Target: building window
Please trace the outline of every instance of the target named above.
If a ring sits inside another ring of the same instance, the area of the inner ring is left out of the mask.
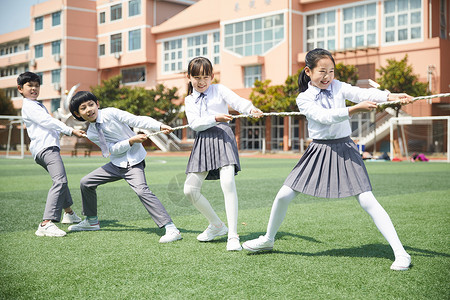
[[[52,44],[52,55],[56,54],[60,54],[60,48],[61,42],[60,40],[58,41],[53,41]]]
[[[55,99],[51,99],[51,112],[54,112],[60,108],[61,98],[57,98]]]
[[[192,58],[199,56],[202,56],[207,57],[208,55],[208,35],[206,34],[201,34],[203,35],[199,35],[187,38],[187,43],[188,47],[187,49],[188,56],[187,58],[189,62]]]
[[[120,33],[118,34],[111,35],[111,38],[110,43],[111,41],[110,48],[110,53],[122,52],[122,38]]]
[[[121,70],[122,78],[122,83],[128,83],[145,82],[145,67],[141,67],[137,68],[125,69]]]
[[[41,44],[39,45],[37,45],[33,48],[35,48],[35,58],[38,58],[43,57],[43,45]]]
[[[105,44],[101,44],[100,46],[99,44],[99,56],[101,56],[105,55]]]
[[[254,83],[256,80],[260,80],[261,82],[261,65],[256,65],[258,66],[249,66],[244,68],[244,85],[247,89],[248,88],[254,87]]]
[[[336,21],[336,11],[332,11],[326,12],[306,16],[306,44],[307,52],[316,48],[322,48],[330,50],[336,50],[336,30],[337,26]]]
[[[219,31],[213,33],[213,64],[219,64],[220,62],[220,33]]]
[[[173,72],[182,71],[183,67],[182,66],[183,63],[182,58],[182,39],[173,40],[164,42],[163,47],[163,72]]]
[[[131,16],[140,15],[141,13],[141,0],[130,0],[129,3],[129,14],[130,18]]]
[[[27,43],[25,43],[24,48],[24,50],[29,50],[29,44]]]
[[[448,23],[447,16],[447,11],[448,1],[446,0],[440,0],[440,37],[443,39],[448,39],[447,30],[447,21]]]
[[[35,31],[42,30],[43,28],[43,17],[39,17],[35,18]]]
[[[99,23],[102,24],[106,22],[106,17],[105,12],[100,12],[99,17]]]
[[[262,149],[264,141],[264,137],[265,127],[263,121],[261,119],[256,122],[247,120],[249,119],[243,118],[245,119],[241,119],[241,124],[240,141],[241,149],[250,150],[258,150]]]
[[[51,82],[54,83],[60,83],[60,76],[61,70],[59,69],[57,70],[52,70],[51,72],[52,78]]]
[[[237,54],[242,56],[261,55],[265,53],[281,42],[284,38],[284,18],[283,14],[276,14],[278,15],[269,16],[225,25],[225,49],[229,50]]]
[[[387,43],[391,43],[422,39],[422,0],[389,0],[384,2],[384,41]]]
[[[53,13],[52,14],[52,26],[56,26],[61,24],[61,11]]]
[[[110,12],[111,16],[111,21],[118,20],[122,18],[122,4],[119,4],[111,6]]]
[[[271,140],[272,151],[273,150],[283,150],[284,124],[284,117],[282,116],[272,116]]]
[[[357,6],[343,9],[343,41],[344,49],[370,46],[375,45],[377,40],[376,36],[377,28],[376,3],[372,3],[370,4]]]
[[[129,50],[136,50],[141,49],[141,31],[142,30],[139,29],[135,30],[129,31],[129,38],[128,45]]]
[[[41,72],[37,72],[36,75],[39,76],[40,80],[40,85],[43,85],[44,84],[43,77],[43,73]]]

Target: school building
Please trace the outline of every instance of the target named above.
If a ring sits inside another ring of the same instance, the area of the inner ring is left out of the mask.
[[[38,73],[43,81],[40,98],[51,112],[64,112],[65,92],[78,83],[80,91],[118,74],[123,75],[123,84],[151,88],[160,83],[170,87],[178,87],[180,99],[185,95],[187,86],[186,71],[189,60],[197,56],[207,56],[214,65],[215,79],[245,98],[249,98],[254,81],[270,79],[273,84],[283,84],[287,77],[305,66],[304,60],[306,52],[317,47],[326,48],[332,52],[337,63],[355,65],[359,74],[358,86],[368,87],[369,79],[375,80],[379,75],[377,69],[387,65],[387,59],[401,60],[408,54],[408,63],[433,94],[450,92],[450,9],[448,0],[333,0],[195,0],[48,0],[32,7],[30,11],[31,28],[0,35],[0,88],[5,89],[17,108],[21,109],[21,99],[17,93],[15,79],[25,69]],[[269,151],[302,151],[308,140],[306,120],[302,117],[272,116],[255,122],[242,118],[232,121],[240,150]],[[394,113],[389,111],[374,116],[369,113],[355,115],[352,119],[353,137],[367,147],[376,146],[376,150],[385,150],[389,132],[385,125]],[[417,117],[450,115],[450,98],[441,97],[405,106],[400,115]],[[422,143],[425,152],[433,143],[435,134],[439,134],[439,128],[433,128]],[[181,141],[191,140],[195,134],[190,130],[180,130],[177,134]],[[185,124],[186,120],[179,120],[174,126]]]

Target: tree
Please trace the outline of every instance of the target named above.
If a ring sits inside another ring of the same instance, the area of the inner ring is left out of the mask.
[[[179,116],[180,106],[173,103],[173,100],[178,99],[177,95],[178,89],[175,87],[170,89],[161,84],[158,85],[153,89],[148,90],[141,87],[127,87],[121,85],[121,75],[110,78],[107,80],[103,80],[101,86],[91,87],[92,92],[96,95],[102,107],[115,107],[129,112],[136,115],[145,115],[153,118],[166,124],[170,124]]]
[[[6,94],[4,90],[2,89],[0,89],[0,115],[15,115],[17,114],[13,104],[10,98],[6,96]]]
[[[385,67],[380,67],[377,71],[381,76],[377,80],[381,87],[381,89],[386,89],[393,93],[406,93],[414,97],[426,95],[430,94],[427,90],[427,84],[425,83],[419,82],[417,75],[413,74],[413,68],[411,65],[407,65],[407,54],[402,60],[398,61],[394,59],[387,59],[388,65]]]
[[[297,110],[296,99],[298,92],[298,77],[301,71],[300,69],[295,75],[288,76],[284,85],[278,85],[270,86],[271,80],[259,81],[260,80],[255,81],[253,89],[249,97],[253,104],[264,112],[272,112],[293,111]]]
[[[342,81],[348,83],[352,85],[356,85],[357,81],[359,78],[358,72],[357,68],[353,65],[345,65],[342,63],[338,63],[335,67],[335,78],[340,81]]]
[[[380,88],[388,90],[393,93],[406,93],[414,97],[418,96],[429,95],[430,93],[427,89],[427,84],[425,83],[419,82],[417,75],[413,74],[413,70],[412,66],[407,64],[407,54],[403,59],[399,61],[392,59],[387,60],[388,63],[386,67],[380,67],[377,71],[381,76],[376,80],[380,84]],[[402,105],[399,104],[385,104],[380,108],[392,107],[396,110],[397,114]]]

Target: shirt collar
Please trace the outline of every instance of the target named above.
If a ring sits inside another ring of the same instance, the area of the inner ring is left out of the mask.
[[[311,89],[311,90],[316,97],[321,91],[321,89],[312,85],[310,80],[308,83],[308,88]],[[333,83],[331,83],[326,90],[330,91],[330,92],[332,91],[331,87]]]
[[[202,93],[201,93],[197,91],[194,88],[192,94],[192,95],[194,99],[197,99]],[[211,85],[210,85],[207,90],[206,89],[203,93],[204,94],[207,96],[210,91]]]
[[[99,108],[98,111],[98,115],[95,123],[103,123],[103,119],[101,110]]]

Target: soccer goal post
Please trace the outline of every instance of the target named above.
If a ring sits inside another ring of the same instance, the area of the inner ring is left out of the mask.
[[[5,143],[6,141],[6,158],[15,158],[22,159],[24,158],[25,146],[24,128],[24,124],[23,120],[21,116],[0,116],[0,126],[3,132],[4,138],[2,138],[2,145],[5,138],[6,138]],[[20,155],[11,155],[12,147],[20,144]],[[20,131],[20,140],[17,139],[17,126]]]
[[[415,153],[422,153],[434,160],[438,160],[450,162],[450,133],[449,129],[450,123],[450,116],[432,116],[428,117],[394,117],[390,119],[390,152],[392,157],[404,157],[408,158]]]

